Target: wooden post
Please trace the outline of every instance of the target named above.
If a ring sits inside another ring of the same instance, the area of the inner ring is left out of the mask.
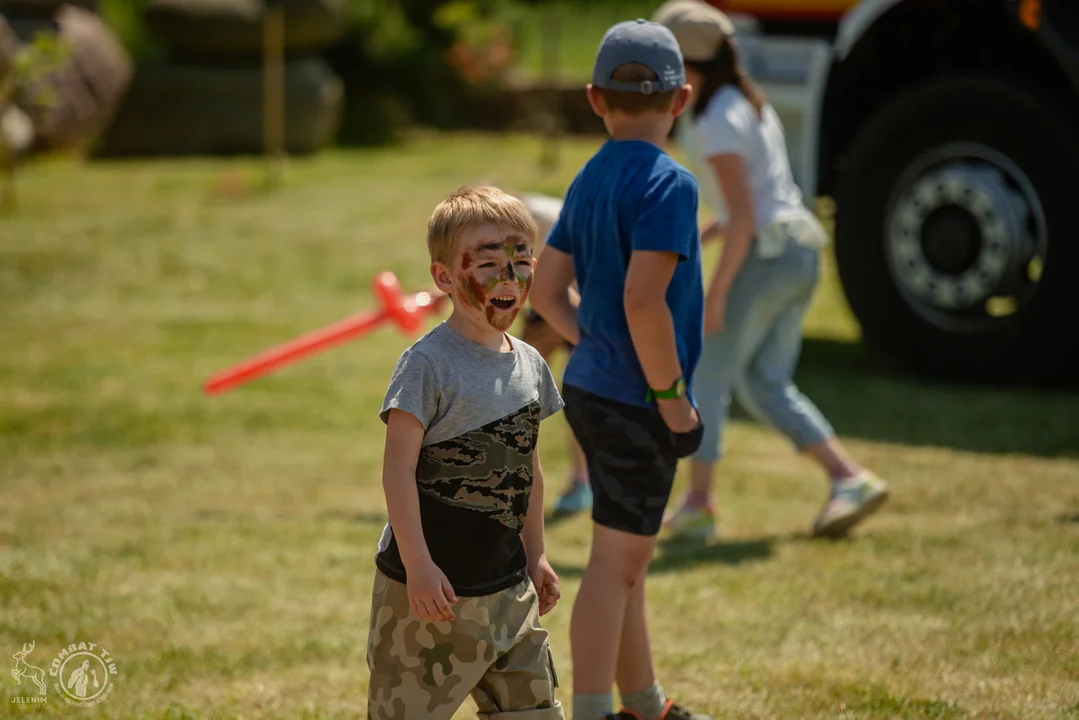
[[[263,134],[267,185],[273,187],[280,184],[285,153],[285,88],[284,65],[285,25],[285,10],[283,0],[265,0],[263,32]]]

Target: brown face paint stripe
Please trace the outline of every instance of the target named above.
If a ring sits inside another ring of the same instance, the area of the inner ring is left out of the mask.
[[[482,309],[486,303],[487,299],[487,291],[481,283],[473,276],[469,274],[467,281],[470,303],[477,309]]]

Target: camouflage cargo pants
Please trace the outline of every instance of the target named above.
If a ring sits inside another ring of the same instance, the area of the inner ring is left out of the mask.
[[[557,680],[548,644],[548,632],[539,625],[537,594],[529,579],[490,596],[459,598],[453,609],[456,618],[453,622],[420,620],[411,614],[405,585],[376,572],[367,653],[369,671],[368,720],[449,720],[470,693],[476,702],[481,720],[488,718],[540,720],[564,720],[563,708],[555,696]]]

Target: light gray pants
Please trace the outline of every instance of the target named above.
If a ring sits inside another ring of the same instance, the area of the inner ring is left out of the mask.
[[[815,405],[792,382],[802,345],[802,322],[819,280],[820,268],[819,251],[791,243],[779,258],[762,259],[751,249],[729,292],[723,331],[706,337],[700,361],[694,375],[694,395],[705,430],[702,444],[693,458],[700,462],[714,462],[721,458],[723,450],[723,431],[728,418],[732,390],[750,414],[770,424],[789,438],[798,450],[823,442],[834,435],[834,430]]]

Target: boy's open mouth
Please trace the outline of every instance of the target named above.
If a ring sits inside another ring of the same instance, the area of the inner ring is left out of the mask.
[[[490,299],[490,304],[500,310],[510,310],[516,303],[516,299],[511,296],[499,296]]]

